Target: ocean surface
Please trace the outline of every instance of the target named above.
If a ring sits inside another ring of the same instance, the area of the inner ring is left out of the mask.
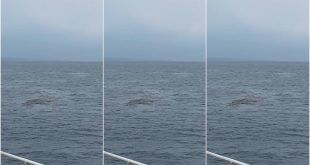
[[[309,92],[309,79],[308,64],[305,62],[208,62],[207,97],[207,150],[235,159],[254,165],[308,165],[309,144],[308,138],[309,122]],[[208,157],[208,164],[223,164],[222,160],[216,162],[214,158]]]
[[[264,165],[307,165],[309,149],[308,136],[309,107],[308,64],[300,62],[209,62],[207,67],[208,71],[207,88],[207,145],[208,150],[219,154],[251,164]],[[202,165],[205,161],[205,68],[204,63],[186,62],[105,62],[104,145],[104,150],[151,165],[170,165],[174,164],[185,165]],[[2,150],[45,164],[61,165],[65,164],[88,165],[95,165],[102,164],[102,119],[102,63],[82,62],[2,62],[2,97],[1,146]],[[105,163],[113,165],[125,163],[105,157]],[[225,164],[208,156],[208,164]],[[18,164],[3,156],[2,164]]]
[[[12,62],[2,61],[2,96],[1,123],[2,129],[1,136],[1,150],[48,165],[67,165],[71,164],[78,165],[97,165],[102,164],[102,149],[103,129],[102,122],[103,118],[102,111],[102,63],[87,62]],[[1,164],[24,164],[20,162],[15,162],[5,157],[2,157]]]
[[[105,150],[140,162],[152,165],[203,165],[205,161],[205,75],[204,63],[186,62],[105,62],[105,89],[104,129],[104,144]],[[124,164],[124,162],[114,161],[110,157],[105,157],[105,163],[113,165]]]

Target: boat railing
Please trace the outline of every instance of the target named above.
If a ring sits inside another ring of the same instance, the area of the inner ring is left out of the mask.
[[[36,162],[31,160],[20,157],[3,151],[1,151],[1,155],[8,157],[14,160],[17,160],[23,162],[24,164],[37,165],[42,165],[44,164],[38,163]]]
[[[3,151],[1,151],[1,155],[8,157],[12,159],[20,161],[24,163],[24,164],[37,165],[45,165],[31,160],[14,155]],[[249,165],[249,164],[232,159],[209,151],[206,151],[206,154],[222,160],[229,162],[230,164],[231,165],[235,164],[236,165]],[[104,151],[104,155],[106,155],[118,160],[120,160],[126,162],[127,164],[140,165],[146,165],[146,164],[130,159],[124,157],[108,152]]]
[[[208,155],[212,156],[221,160],[223,160],[227,162],[231,165],[235,164],[236,165],[249,165],[249,164],[235,160],[221,155],[213,153],[213,152],[206,151],[206,155]]]
[[[133,160],[120,156],[109,152],[104,151],[104,155],[106,155],[115,159],[123,161],[127,163],[127,165],[131,164],[134,165],[146,165],[146,164]]]

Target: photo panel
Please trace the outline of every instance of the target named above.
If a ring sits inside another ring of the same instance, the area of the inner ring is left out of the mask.
[[[304,165],[309,164],[309,30],[309,1],[305,0],[296,1],[284,0],[265,1],[225,0],[221,1],[213,0],[208,0],[208,34],[207,41],[208,45],[207,58],[207,136],[208,164],[222,164],[226,162],[231,162],[227,158],[242,162],[249,164],[276,164],[289,165],[293,164]]]
[[[67,164],[84,165],[98,165],[103,163],[102,149],[103,143],[103,127],[102,123],[103,117],[102,104],[103,106],[102,49],[103,36],[102,38],[103,10],[101,0],[55,0],[51,1],[33,0],[22,1],[18,0],[2,0],[2,23],[2,60],[1,64],[2,68],[1,97],[2,104],[1,109],[1,164],[5,165],[14,164],[24,164],[24,162],[17,159],[24,158],[42,164],[63,165]]]
[[[137,161],[144,164],[165,165],[177,164],[182,165],[195,164],[200,165],[205,164],[205,71],[204,4],[203,0],[186,1],[172,0],[147,1],[139,0],[126,1],[122,0],[105,0],[105,36],[104,43],[105,47],[104,78],[104,151],[104,164],[111,165]]]

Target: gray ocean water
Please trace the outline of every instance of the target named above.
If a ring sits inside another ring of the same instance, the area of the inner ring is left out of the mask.
[[[267,164],[304,165],[308,164],[308,93],[308,63],[260,62],[209,62],[208,67],[208,93],[207,128],[208,150],[239,160],[252,164]],[[15,154],[46,164],[54,164],[58,165],[69,164],[102,164],[102,68],[101,63],[23,62],[2,62],[2,133],[2,150]],[[105,62],[105,123],[105,150],[149,164],[163,165],[167,164],[196,165],[204,164],[205,135],[204,86],[204,64],[185,62],[181,63],[165,62]],[[225,163],[208,157],[208,164],[221,164]],[[2,156],[2,164],[18,164]],[[119,164],[124,162],[118,162],[106,157],[106,164]]]
[[[309,128],[309,113],[308,108],[309,98],[309,82],[308,63],[304,62],[208,62],[207,97],[207,140],[208,150],[248,163],[258,165],[308,165],[309,144],[308,142]],[[223,164],[223,162],[215,162],[213,158],[208,157],[209,164]]]
[[[205,148],[205,99],[205,88],[204,63],[185,62],[105,62],[105,104],[104,121],[105,132],[104,141],[105,150],[114,153],[151,165],[171,165],[175,164],[182,165],[200,165],[204,164],[205,160],[204,152]],[[125,162],[114,161],[107,156],[105,159],[106,164],[120,164]]]
[[[102,164],[102,141],[103,137],[102,114],[102,63],[84,62],[11,62],[4,61],[2,64],[2,100],[1,119],[2,135],[1,140],[2,150],[45,164],[58,165],[72,164],[79,165],[97,165]],[[23,163],[11,161],[3,156],[1,162],[4,164],[23,164]]]

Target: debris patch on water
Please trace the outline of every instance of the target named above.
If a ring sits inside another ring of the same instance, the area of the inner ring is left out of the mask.
[[[57,97],[50,96],[46,96],[42,95],[41,96],[34,98],[28,100],[23,103],[24,106],[28,106],[41,105],[48,105],[56,101],[57,101]]]

